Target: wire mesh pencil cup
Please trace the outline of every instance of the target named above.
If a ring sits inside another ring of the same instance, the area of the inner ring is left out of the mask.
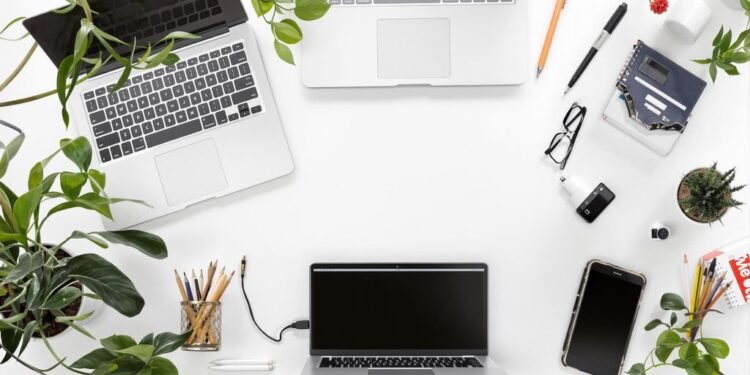
[[[221,346],[221,327],[222,323],[221,312],[221,302],[181,302],[181,333],[192,331],[191,335],[181,348],[186,351],[218,351]]]

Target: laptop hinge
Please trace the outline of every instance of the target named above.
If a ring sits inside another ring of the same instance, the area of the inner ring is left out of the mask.
[[[193,33],[200,36],[200,39],[182,39],[176,40],[173,50],[177,50],[193,44],[207,40],[222,34],[229,33],[229,28],[226,22],[222,21],[221,23],[199,30],[193,31]],[[97,76],[122,68],[122,65],[113,60],[112,62],[102,67],[95,76]],[[163,47],[153,50],[152,55],[158,53]],[[83,76],[91,67],[86,67],[89,68],[81,71]],[[138,57],[138,54],[135,54],[134,59]]]

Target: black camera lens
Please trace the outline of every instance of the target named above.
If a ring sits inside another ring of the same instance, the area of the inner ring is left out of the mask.
[[[660,228],[657,234],[659,239],[664,240],[666,240],[669,236],[669,230],[665,228]]]

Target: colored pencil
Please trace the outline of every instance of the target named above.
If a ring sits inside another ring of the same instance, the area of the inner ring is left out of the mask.
[[[186,289],[187,294],[189,301],[195,301],[193,297],[194,297],[191,288],[190,283],[187,276],[185,272],[183,272],[184,281]]]
[[[201,293],[201,289],[199,283],[199,281],[194,270],[192,270],[192,277],[194,284],[196,301],[202,301],[203,299]]]

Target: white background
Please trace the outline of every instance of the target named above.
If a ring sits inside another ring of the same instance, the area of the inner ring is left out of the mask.
[[[721,75],[717,84],[709,84],[684,135],[668,158],[658,157],[599,118],[614,89],[615,79],[633,44],[639,37],[708,80],[707,70],[688,61],[709,55],[711,40],[722,23],[738,30],[746,21],[716,0],[706,0],[715,12],[703,37],[693,46],[680,46],[664,31],[664,17],[650,14],[646,0],[631,1],[629,13],[573,91],[566,97],[561,96],[567,81],[619,1],[571,0],[563,12],[546,71],[538,81],[531,78],[555,1],[537,0],[530,5],[530,35],[529,82],[516,87],[357,89],[312,90],[301,87],[298,69],[276,59],[267,25],[253,20],[297,168],[293,175],[140,226],[162,236],[169,245],[170,257],[161,262],[117,246],[103,252],[81,241],[75,248],[103,253],[131,277],[148,303],[140,316],[130,320],[106,309],[86,327],[100,338],[119,332],[139,337],[151,331],[178,330],[178,295],[171,270],[207,267],[210,258],[237,269],[241,255],[249,256],[248,289],[260,323],[270,331],[308,315],[308,266],[314,262],[437,262],[480,261],[490,265],[490,348],[492,356],[513,374],[572,374],[560,364],[561,349],[581,273],[588,259],[599,258],[645,273],[649,280],[626,365],[642,360],[655,343],[656,334],[643,332],[644,323],[662,315],[657,303],[664,292],[681,290],[679,263],[686,252],[692,260],[712,248],[750,232],[748,211],[731,210],[724,219],[726,225],[697,226],[681,216],[674,197],[682,174],[718,160],[722,169],[737,165],[740,182],[750,182],[749,71],[743,66],[741,78]],[[217,354],[176,353],[170,356],[184,374],[205,374],[208,361],[220,358],[268,358],[276,361],[276,374],[297,374],[305,364],[308,347],[308,333],[289,333],[281,346],[267,341],[252,326],[235,279],[224,300],[224,348]],[[558,172],[542,153],[554,133],[560,130],[562,115],[575,99],[590,109],[566,173],[605,183],[617,193],[617,199],[593,225],[581,220],[559,190]],[[23,188],[30,165],[49,154],[65,133],[56,99],[52,97],[34,103],[0,110],[0,118],[23,127],[29,139],[7,177],[12,187]],[[750,373],[750,307],[707,321],[705,334],[727,339],[734,350],[724,364],[724,372],[733,375]],[[18,80],[0,96],[4,100],[53,88],[55,68],[39,50]],[[59,241],[73,229],[98,230],[102,224],[94,214],[77,211],[51,221],[45,241]],[[0,25],[18,15],[32,16],[61,2],[5,0]],[[68,333],[53,342],[62,355],[74,359],[94,348],[96,343],[76,333]],[[3,76],[17,64],[32,41],[3,42],[0,67]],[[674,238],[667,242],[653,242],[648,238],[650,225],[657,220],[672,226]],[[23,357],[42,366],[52,361],[42,344],[35,341]],[[16,364],[5,364],[0,372],[7,375],[28,373]],[[678,374],[678,370],[660,369],[655,374]],[[737,197],[750,202],[749,188]],[[70,166],[57,161],[48,170]]]

